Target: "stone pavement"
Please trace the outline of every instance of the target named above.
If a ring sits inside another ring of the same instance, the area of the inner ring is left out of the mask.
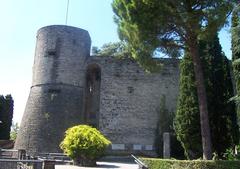
[[[56,164],[55,169],[138,169],[138,165],[135,163],[133,158],[129,156],[121,157],[112,156],[109,156],[105,157],[98,162],[96,167],[81,167],[70,165],[57,165]]]
[[[56,164],[55,169],[138,169],[138,165],[133,163],[116,162],[97,162],[97,166],[95,167],[81,167],[70,165],[57,165]]]

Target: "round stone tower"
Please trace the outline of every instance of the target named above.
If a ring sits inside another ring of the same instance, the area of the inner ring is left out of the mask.
[[[65,130],[72,126],[83,122],[84,100],[83,101],[84,96],[85,74],[84,65],[87,58],[90,54],[91,41],[88,32],[82,29],[68,26],[53,25],[41,28],[37,34],[37,39],[33,70],[33,79],[30,93],[22,120],[19,133],[15,145],[15,149],[26,149],[29,154],[34,154],[42,152],[58,152],[60,143],[63,138]]]

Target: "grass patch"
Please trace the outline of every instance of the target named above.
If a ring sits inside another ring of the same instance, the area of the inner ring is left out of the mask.
[[[218,160],[217,161],[211,160],[169,160],[161,159],[145,158],[141,158],[141,159],[149,168],[150,169],[240,169],[240,161],[238,160],[234,161]]]

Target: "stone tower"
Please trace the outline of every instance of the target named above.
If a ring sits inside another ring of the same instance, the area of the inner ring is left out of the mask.
[[[26,149],[28,153],[33,154],[41,152],[55,152],[59,151],[59,144],[63,137],[65,130],[70,127],[83,122],[84,100],[85,70],[84,65],[90,53],[91,40],[88,32],[82,29],[68,26],[62,26],[56,25],[42,28],[38,31],[33,70],[33,76],[32,85],[30,93],[22,120],[19,133],[16,141],[15,148],[18,149]]]

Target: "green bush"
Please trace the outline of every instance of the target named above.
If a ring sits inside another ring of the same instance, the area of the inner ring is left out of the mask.
[[[61,142],[60,147],[68,156],[74,160],[75,164],[83,166],[92,166],[96,165],[96,160],[103,155],[105,150],[111,143],[108,139],[107,139],[95,128],[85,125],[79,125],[68,129],[65,133],[65,137],[63,141]]]
[[[143,162],[150,168],[148,169],[239,169],[240,165],[240,161],[233,161],[217,160],[219,161],[210,160],[206,161],[202,160],[170,160],[158,159],[142,158]]]

